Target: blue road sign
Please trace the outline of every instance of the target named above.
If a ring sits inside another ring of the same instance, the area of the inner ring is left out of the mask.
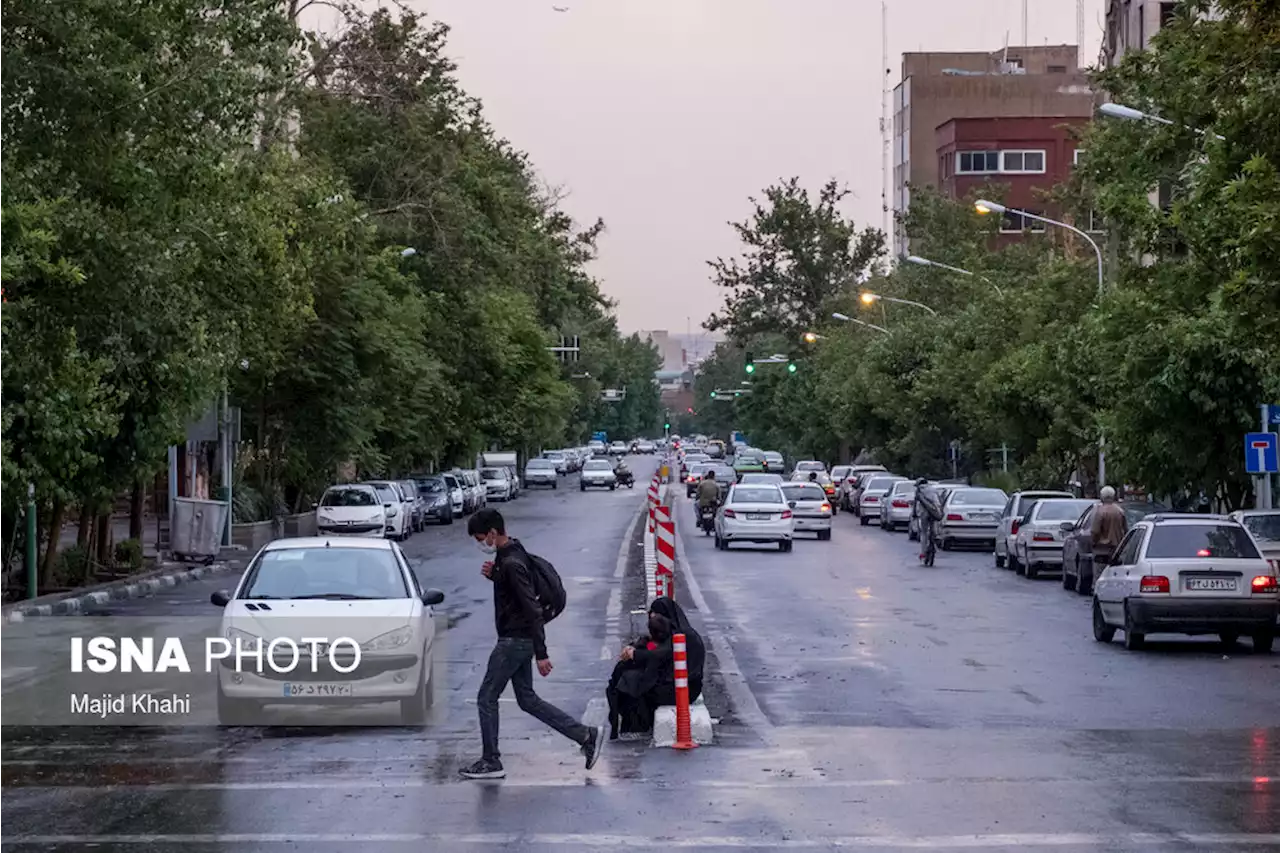
[[[1280,404],[1272,404],[1268,407],[1269,412],[1268,423],[1273,426],[1280,426]]]
[[[1268,432],[1246,433],[1244,446],[1246,461],[1246,471],[1251,474],[1280,473],[1280,455],[1277,451],[1277,434]]]

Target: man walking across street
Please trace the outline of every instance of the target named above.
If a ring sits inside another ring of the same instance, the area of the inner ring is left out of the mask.
[[[1123,510],[1116,501],[1116,490],[1110,486],[1104,486],[1100,492],[1101,504],[1094,513],[1091,526],[1091,544],[1093,555],[1093,577],[1097,577],[1106,567],[1120,542],[1127,533],[1128,521]]]
[[[594,768],[605,742],[604,726],[588,727],[539,697],[533,688],[532,669],[535,658],[540,675],[547,677],[553,668],[545,643],[543,609],[538,596],[537,568],[533,559],[517,540],[507,536],[503,517],[497,510],[485,508],[477,512],[468,522],[468,531],[485,554],[492,557],[482,565],[481,573],[493,583],[495,615],[498,638],[476,699],[484,753],[479,760],[459,772],[468,779],[499,779],[505,776],[498,745],[499,727],[499,698],[510,681],[519,708],[580,745],[588,769]]]

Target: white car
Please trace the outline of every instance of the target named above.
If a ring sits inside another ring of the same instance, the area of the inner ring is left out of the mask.
[[[798,461],[793,469],[793,479],[800,479],[794,475],[801,474],[807,475],[810,472],[826,472],[826,464],[820,461],[810,460]]]
[[[487,467],[479,470],[485,486],[487,499],[506,501],[512,500],[513,494],[513,488],[508,469],[499,467]]]
[[[553,489],[557,489],[559,476],[554,460],[546,458],[530,459],[525,467],[524,478],[525,488],[532,488],[536,486],[549,486]]]
[[[948,550],[957,542],[986,544],[991,542],[993,549],[999,526],[1000,516],[1009,496],[1001,489],[984,487],[959,488],[949,492],[943,504],[943,517],[934,528],[936,539],[943,550]]]
[[[585,491],[589,488],[607,488],[611,490],[616,490],[617,484],[617,479],[612,461],[605,459],[594,459],[589,461],[584,465],[579,482],[581,491]]]
[[[782,552],[791,552],[794,529],[794,514],[784,498],[782,487],[770,485],[748,485],[734,484],[729,490],[724,502],[717,513],[715,521],[715,544],[718,549],[727,550],[732,542],[777,543]]]
[[[322,535],[349,535],[381,539],[385,537],[386,513],[382,501],[377,491],[371,486],[359,484],[329,486],[315,507],[317,531]]]
[[[219,636],[230,642],[233,652],[217,665],[217,710],[220,723],[231,725],[261,723],[257,718],[264,705],[344,705],[398,702],[401,723],[412,725],[425,724],[433,693],[433,644],[436,633],[434,607],[445,600],[442,591],[422,589],[398,546],[384,540],[332,538],[277,539],[258,552],[233,592],[219,591],[210,596],[212,603],[224,609]],[[303,641],[309,639],[325,643],[326,651]],[[255,649],[263,652],[262,666],[253,656]],[[237,662],[234,652],[237,643],[244,653]],[[295,645],[301,652],[299,661],[292,660]],[[267,653],[266,644],[282,641]]]
[[[461,518],[468,511],[468,503],[466,491],[463,482],[456,472],[449,472],[441,475],[447,486],[454,518]]]
[[[629,449],[627,444],[621,441],[615,441],[610,444],[608,451],[610,455],[617,456],[622,456],[627,454]]]
[[[656,447],[653,441],[642,440],[636,443],[636,451],[641,454],[652,454],[656,452]]]
[[[569,473],[571,467],[571,463],[568,455],[565,451],[559,450],[543,451],[541,458],[549,460],[554,464],[556,472],[561,475]]]
[[[832,535],[832,506],[829,497],[821,487],[811,483],[785,483],[781,488],[788,505],[792,509],[794,520],[794,532],[814,532],[819,540],[830,540]]]
[[[872,476],[861,489],[858,499],[858,515],[862,526],[868,526],[873,519],[878,520],[882,510],[882,505],[895,483],[904,481],[906,478],[894,475]]]
[[[1061,572],[1065,537],[1075,526],[1075,522],[1095,501],[1074,498],[1044,498],[1034,501],[1026,513],[1018,522],[1018,531],[1014,539],[1012,555],[1015,571],[1029,578],[1036,578],[1041,571]]]
[[[1222,516],[1153,513],[1135,524],[1119,545],[1110,565],[1101,571],[1094,583],[1092,614],[1094,638],[1100,642],[1111,642],[1117,629],[1125,630],[1124,647],[1134,650],[1142,647],[1148,633],[1217,634],[1227,646],[1243,635],[1251,636],[1254,652],[1271,652],[1280,605],[1280,589],[1275,568],[1260,553],[1254,540],[1240,523]]]
[[[1012,550],[1020,521],[1035,501],[1044,498],[1075,498],[1073,493],[1061,491],[1041,491],[1015,492],[1010,496],[1002,512],[994,544],[994,561],[997,568],[1004,568],[1008,560],[1010,568],[1017,569],[1008,558],[1014,554]]]
[[[765,484],[783,486],[784,482],[782,475],[775,473],[749,472],[741,475],[740,483],[744,485],[756,485]]]
[[[412,506],[399,487],[398,483],[391,481],[371,481],[366,484],[374,488],[382,501],[386,516],[385,532],[387,537],[399,541],[407,540],[412,534]]]
[[[881,501],[880,525],[883,530],[893,531],[901,527],[905,529],[910,526],[911,517],[914,510],[914,503],[916,486],[914,481],[908,480],[902,480],[894,483],[890,490]]]

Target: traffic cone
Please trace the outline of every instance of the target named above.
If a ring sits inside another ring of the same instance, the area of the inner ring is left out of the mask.
[[[676,738],[672,748],[684,750],[696,748],[697,744],[693,741],[691,733],[690,705],[688,683],[686,637],[683,633],[673,635],[673,654],[676,696]]]

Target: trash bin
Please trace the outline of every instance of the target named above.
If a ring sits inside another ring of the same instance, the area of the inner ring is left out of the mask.
[[[174,504],[170,535],[170,547],[174,557],[180,561],[211,563],[220,553],[222,537],[228,515],[228,504],[224,502],[190,498],[176,498]]]

